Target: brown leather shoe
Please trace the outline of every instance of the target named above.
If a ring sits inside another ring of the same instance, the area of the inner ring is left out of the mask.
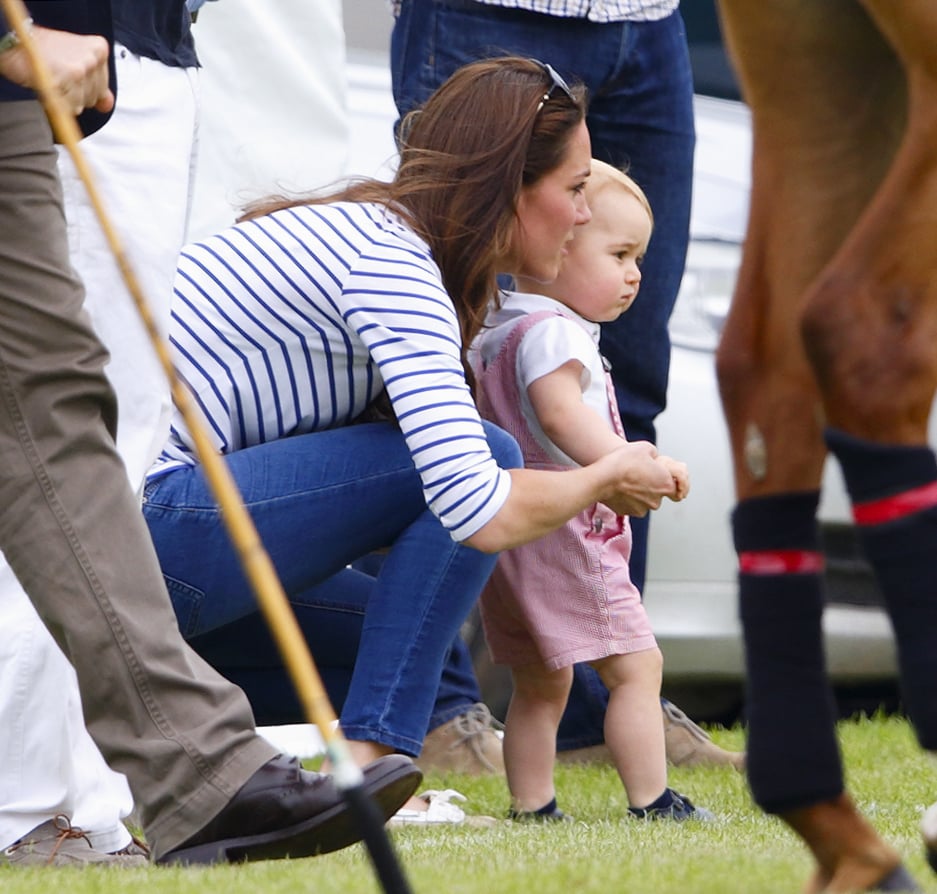
[[[494,774],[503,775],[505,771],[501,738],[497,731],[503,726],[494,719],[486,705],[479,703],[428,733],[424,741],[421,753],[416,760],[422,771],[455,772],[476,776]]]
[[[361,840],[363,835],[343,796],[330,776],[302,769],[298,759],[280,755],[261,767],[212,821],[180,846],[157,859],[158,864],[202,864],[311,856],[338,850]],[[374,800],[385,821],[401,807],[418,787],[423,775],[407,756],[389,754],[364,767],[364,792]]]

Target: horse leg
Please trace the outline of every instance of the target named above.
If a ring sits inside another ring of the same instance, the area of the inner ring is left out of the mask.
[[[830,429],[826,438],[840,461],[853,504],[853,514],[868,558],[876,572],[895,630],[904,701],[923,748],[937,751],[937,600],[934,557],[937,553],[937,462],[927,443],[927,425],[937,383],[937,261],[934,256],[937,235],[937,7],[921,0],[896,5],[882,0],[867,0],[864,5],[898,54],[906,74],[908,119],[905,135],[887,177],[840,252],[809,294],[804,319],[804,340],[820,385]],[[926,815],[921,825],[930,862],[937,872],[937,804]]]
[[[806,807],[788,811],[781,815],[784,821],[808,843],[817,861],[818,867],[804,889],[804,894],[819,894],[825,892],[886,891],[916,892],[920,890],[904,868],[896,852],[882,840],[857,809],[847,793],[836,798]]]
[[[738,504],[733,515],[733,530],[740,563],[739,590],[748,677],[748,775],[756,803],[786,821],[810,847],[818,867],[808,891],[870,890],[901,873],[899,856],[879,838],[845,794],[835,727],[835,707],[825,671],[822,634],[822,560],[816,516],[824,457],[824,403],[801,339],[800,318],[809,285],[836,253],[888,169],[904,124],[904,81],[893,53],[851,0],[812,5],[792,0],[765,0],[760,4],[721,0],[725,34],[753,114],[753,182],[749,226],[735,298],[717,355],[717,372],[732,444]]]

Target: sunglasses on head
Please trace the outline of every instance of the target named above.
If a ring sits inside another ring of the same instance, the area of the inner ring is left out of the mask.
[[[552,82],[547,92],[543,96],[537,108],[537,114],[542,109],[544,105],[550,98],[555,90],[560,89],[572,102],[576,102],[567,83],[556,71],[552,66],[539,60],[533,59],[532,61],[542,68]]]

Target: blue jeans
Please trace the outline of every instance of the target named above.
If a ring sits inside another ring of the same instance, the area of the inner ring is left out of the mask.
[[[655,440],[654,419],[665,407],[671,346],[667,326],[683,273],[688,237],[695,137],[692,75],[684,25],[678,12],[658,22],[597,23],[458,0],[404,0],[390,41],[394,99],[401,115],[423,101],[457,68],[480,57],[509,53],[535,57],[549,63],[567,78],[578,78],[588,89],[590,101],[587,119],[594,156],[627,170],[647,193],[656,222],[644,265],[640,300],[617,321],[602,325],[601,350],[609,361],[624,428],[631,440]],[[590,668],[578,669],[557,744],[562,749],[601,742],[607,693]],[[633,519],[632,579],[641,591],[645,578],[648,519]]]
[[[331,704],[341,713],[347,700],[359,651],[364,618],[376,584],[375,575],[359,572],[357,563],[292,599],[293,611],[311,650]],[[299,723],[307,720],[279,651],[259,610],[215,630],[189,638],[189,643],[206,661],[245,692],[252,706],[257,723],[267,725]],[[431,731],[482,700],[468,649],[458,635],[447,653],[427,729]]]
[[[455,543],[426,506],[418,476],[401,433],[390,424],[366,424],[281,439],[231,453],[225,459],[317,658],[319,652],[351,671],[340,717],[345,734],[351,739],[378,742],[405,753],[417,754],[422,746],[448,650],[489,575],[496,557]],[[209,634],[218,666],[236,666],[251,654],[250,619],[258,610],[200,466],[176,470],[150,482],[145,489],[144,511],[183,636],[192,641]],[[367,591],[354,579],[352,589],[324,583],[362,555],[387,547],[382,570]],[[492,425],[485,425],[493,455],[501,467],[520,466],[520,454],[512,438]],[[345,612],[361,614],[357,645],[339,621]]]
[[[473,664],[471,653],[461,636],[457,635],[450,647],[442,670],[435,702],[428,726],[429,732],[464,712],[472,706],[483,701]],[[383,554],[371,554],[353,563],[351,567],[375,578],[379,574],[383,561]],[[348,579],[336,582],[336,586],[348,585]]]

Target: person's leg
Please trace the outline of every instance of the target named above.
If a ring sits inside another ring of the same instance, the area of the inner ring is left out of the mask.
[[[446,655],[471,607],[475,604],[497,558],[455,543],[427,509],[399,535],[388,553],[367,612],[361,638],[361,652],[374,660],[357,663],[341,720],[349,737],[364,742],[377,742],[408,754],[418,754],[425,738]],[[500,465],[520,465],[520,455],[514,442],[499,431],[502,448],[491,445]],[[385,693],[384,698],[375,698],[375,693]]]
[[[504,773],[501,741],[495,729],[500,726],[482,703],[467,647],[458,636],[446,659],[437,696],[417,764],[425,772]],[[351,570],[347,568],[305,593],[291,595],[291,604],[332,704],[339,714],[345,703],[358,654],[364,614],[375,583],[374,577],[359,572],[358,567],[369,567],[376,571],[381,565],[355,562]],[[212,666],[246,693],[259,725],[295,724],[307,721],[279,651],[259,611],[203,635],[191,638],[188,643]]]
[[[663,658],[658,648],[612,656],[593,663],[611,693],[605,718],[605,739],[626,792],[630,807],[644,807],[656,800],[667,788],[667,773],[663,730],[659,697]]]
[[[454,639],[447,655],[440,680],[439,688],[428,727],[431,732],[458,717],[467,713],[482,701],[481,695],[472,662],[471,654],[460,634]],[[374,578],[378,575],[384,561],[384,553],[371,553],[351,563],[352,568]]]
[[[95,853],[88,849],[90,859],[128,846],[131,838],[120,819],[130,813],[133,803],[125,777],[110,771],[85,729],[74,671],[41,621],[8,565],[0,566],[0,703],[3,733],[0,737],[0,850],[4,850],[60,814],[66,814],[74,825],[86,831]]]
[[[478,775],[504,772],[501,740],[496,729],[500,727],[481,700],[467,648],[457,636],[444,665],[439,690],[417,764],[423,772],[457,772]],[[358,561],[305,593],[292,594],[291,605],[334,709],[340,714],[345,703],[359,651],[361,630],[367,605],[376,583],[373,576],[359,572],[358,568],[369,568],[376,573],[382,564],[379,555],[376,561]],[[244,691],[252,705],[256,721],[263,726],[308,722],[280,653],[259,611],[189,640],[190,645],[220,673]]]
[[[401,116],[426,100],[431,93],[460,66],[483,56],[514,52],[543,59],[562,71],[559,60],[567,61],[572,46],[590,46],[590,51],[602,55],[597,42],[612,33],[592,23],[564,20],[560,22],[552,16],[479,4],[471,9],[454,9],[433,0],[404,0],[392,33],[391,64],[395,103]],[[560,730],[557,746],[562,750],[600,745],[603,741],[603,726],[608,694],[598,677],[587,665],[576,666],[573,688]],[[561,32],[560,24],[585,31],[580,35]]]
[[[185,242],[192,187],[194,148],[198,111],[198,70],[169,67],[155,60],[134,55],[118,44],[114,50],[121,96],[107,126],[81,141],[82,152],[97,175],[95,181],[109,216],[119,230],[122,243],[157,328],[165,336],[168,332],[172,292],[179,252]],[[118,400],[117,446],[134,491],[140,491],[145,475],[167,440],[173,407],[168,380],[92,206],[85,187],[69,155],[59,149],[59,173],[62,180],[71,260],[86,289],[85,307],[95,331],[110,354],[105,372]]]
[[[347,738],[417,755],[423,742],[447,650],[494,564],[495,558],[455,543],[426,507],[418,476],[401,433],[392,425],[371,423],[273,441],[228,455],[229,467],[288,594],[303,593],[364,554],[389,546],[365,613],[359,649],[369,660],[356,663],[341,719]],[[253,599],[226,537],[201,468],[176,470],[147,484],[144,509],[184,636],[195,636],[234,622],[255,610]],[[503,466],[517,465],[521,461],[514,441],[490,425],[487,429],[494,456]]]
[[[433,730],[468,711],[473,706],[479,704],[482,700],[475,675],[470,652],[460,634],[453,641],[448,652],[440,680],[440,684],[430,721],[429,730]]]
[[[199,130],[198,165],[190,237],[198,242],[233,224],[245,204],[272,194],[304,192],[345,175],[368,173],[348,164],[356,149],[350,145],[347,100],[346,47],[342,25],[342,0],[263,0],[259,2],[205,3],[193,32],[201,66],[202,111]],[[372,7],[375,18],[388,14],[379,2]],[[295,139],[298,133],[310,133],[310,141]]]
[[[256,721],[261,725],[295,724],[307,721],[280,651],[259,610],[205,633],[191,637],[187,642],[213,667],[243,690],[251,703]],[[291,606],[309,647],[331,703],[339,714],[346,699],[358,653],[364,615],[375,584],[374,578],[355,569],[347,568],[306,591],[290,594]]]
[[[469,648],[461,636],[457,635],[453,642],[444,666],[433,712],[417,763],[423,771],[457,772],[472,775],[502,774],[504,770],[502,739],[498,733],[502,726],[493,716],[490,709],[483,701]]]
[[[145,829],[157,855],[180,843],[203,827],[274,752],[255,733],[247,699],[171,636],[175,620],[138,505],[128,485],[124,467],[106,432],[115,422],[114,397],[102,370],[106,356],[81,309],[83,291],[70,269],[54,151],[47,124],[38,103],[3,103],[0,167],[0,429],[0,447],[4,458],[0,494],[5,510],[0,519],[0,545],[16,575],[77,672],[88,729],[113,768],[127,775],[142,812]]]
[[[590,82],[591,98],[588,121],[594,156],[625,169],[644,189],[654,212],[654,232],[642,270],[642,297],[628,314],[602,326],[601,349],[611,364],[619,410],[629,439],[656,441],[654,419],[665,407],[670,357],[668,323],[684,270],[688,238],[695,140],[692,76],[684,27],[679,12],[662,20],[648,23],[625,23],[617,33],[620,54],[614,69],[601,84]],[[602,724],[608,700],[603,684],[587,666],[577,666],[570,698],[560,726],[558,749],[562,752],[598,745],[603,741]],[[668,760],[675,765],[715,764],[741,767],[744,756],[717,747],[702,730],[669,702],[663,699]],[[630,563],[631,578],[640,592],[644,591],[650,516],[631,519],[633,545]],[[571,59],[562,65],[576,66],[581,60]]]
[[[597,747],[601,749],[600,759],[607,759],[608,755],[604,747],[604,726],[609,697],[608,690],[595,670],[587,664],[579,663],[574,666],[570,696],[559,725],[557,740],[558,757],[562,760],[566,752],[570,753],[570,758],[598,756]]]
[[[114,444],[115,400],[103,371],[106,353],[82,310],[83,290],[68,262],[62,203],[51,132],[38,102],[0,103],[0,449],[4,458],[0,495],[7,510],[0,518],[0,547],[44,622],[77,671],[87,729],[114,770],[127,774],[156,862],[201,862],[308,855],[347,846],[362,838],[341,795],[327,776],[305,772],[257,735],[246,697],[194,654],[181,640],[151,541]],[[420,773],[405,757],[391,756],[364,768],[364,791],[374,797],[384,818],[391,816],[418,784]]]
[[[6,846],[61,812],[85,832],[96,850],[117,851],[130,843],[130,835],[120,821],[133,808],[126,780],[109,770],[83,726],[78,688],[72,669],[39,620],[13,574],[0,557],[0,623],[6,643],[16,642],[17,675],[30,681],[29,697],[9,701],[15,690],[0,689],[0,727],[8,731],[3,744],[17,759],[0,763],[0,846]],[[97,176],[96,184],[111,218],[121,226],[121,238],[156,323],[166,332],[176,259],[182,244],[188,211],[196,111],[194,88],[195,73],[136,56],[119,46],[114,48],[121,98],[106,127],[82,141],[82,153]],[[95,331],[111,354],[104,371],[116,393],[119,410],[117,447],[135,489],[166,439],[171,409],[168,383],[97,218],[84,185],[68,153],[59,148],[58,168],[63,187],[71,262],[86,287],[85,305]]]
[[[570,667],[552,671],[541,664],[511,667],[514,689],[505,721],[504,752],[505,767],[513,811],[522,814],[534,813],[552,804],[555,809],[555,791],[553,773],[555,758],[556,729],[568,694],[572,675]]]
[[[501,738],[498,733],[502,726],[483,702],[470,651],[460,632],[455,638],[445,659],[435,702],[417,764],[423,771],[458,772],[473,775],[502,774],[504,770]],[[383,554],[373,553],[352,563],[352,568],[377,576],[384,559]]]

